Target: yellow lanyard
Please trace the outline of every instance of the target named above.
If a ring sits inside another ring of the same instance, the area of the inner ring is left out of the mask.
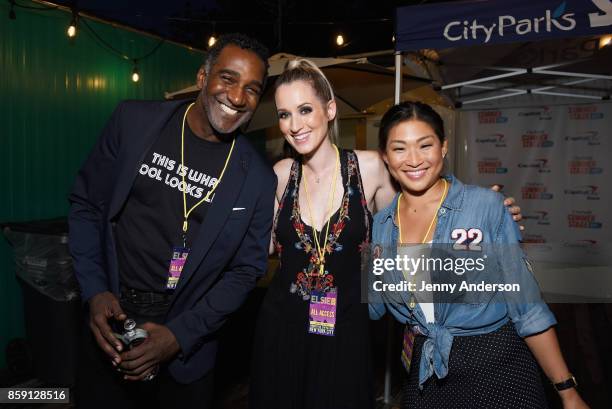
[[[327,223],[323,247],[320,246],[318,235],[314,226],[314,221],[312,214],[306,178],[304,172],[304,166],[302,163],[302,172],[304,184],[304,191],[306,195],[308,211],[313,233],[316,251],[317,251],[319,268],[319,273],[322,277],[324,273],[325,255],[328,237],[329,228],[332,215],[330,213]],[[335,194],[337,176],[339,172],[339,153],[336,145],[332,145],[336,152],[336,161],[334,175],[331,188],[330,186],[330,193],[328,200],[328,206],[327,215],[332,211],[333,201]]]
[[[189,209],[187,209],[186,188],[185,177],[186,173],[184,165],[184,139],[185,123],[188,112],[195,103],[191,103],[185,111],[182,123],[181,138],[181,168],[183,187],[183,206],[184,220],[182,228],[184,236],[187,232],[188,228],[188,218],[192,211],[205,201],[207,201],[210,196],[215,190],[219,184],[225,172],[235,145],[235,137],[233,140],[228,154],[219,177],[212,187],[208,192],[205,197],[198,202]]]
[[[426,240],[437,217],[438,212],[447,194],[448,184],[446,180],[442,179],[444,186],[444,192],[442,196],[432,219],[430,223],[426,233],[422,241],[423,245],[426,241]],[[397,209],[397,218],[399,230],[399,240],[400,244],[403,243],[402,236],[401,237],[402,231],[401,225],[400,208],[401,199],[403,192],[398,196]]]

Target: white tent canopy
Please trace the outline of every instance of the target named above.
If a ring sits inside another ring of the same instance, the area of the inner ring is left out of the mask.
[[[365,58],[307,58],[312,61],[323,71],[331,83],[335,93],[340,118],[362,117],[370,113],[370,107],[390,97],[393,93],[394,77],[394,70],[371,63]],[[252,119],[247,130],[249,131],[271,127],[277,125],[276,111],[273,98],[272,87],[268,86]],[[299,57],[290,54],[280,53],[269,58],[268,83],[274,82],[273,77],[278,76],[283,70],[287,62]],[[199,91],[198,85],[194,85],[178,91],[165,93],[166,99],[189,98],[195,97]],[[409,90],[418,88],[430,82],[404,73],[403,78],[403,90]]]
[[[508,10],[508,2],[498,0],[470,1],[402,7],[397,9],[396,46],[398,67],[402,61],[399,55],[403,53],[410,65],[427,73],[434,82],[454,100],[458,107],[489,101],[524,96],[522,102],[531,100],[533,96],[542,95],[585,100],[584,102],[609,99],[612,85],[612,48],[599,46],[600,36],[612,32],[612,10],[609,3],[596,0],[578,0],[562,2],[545,0],[536,5],[530,0],[516,0]]]

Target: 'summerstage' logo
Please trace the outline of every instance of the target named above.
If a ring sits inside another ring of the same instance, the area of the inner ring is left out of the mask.
[[[487,44],[493,39],[510,35],[524,36],[533,33],[550,33],[556,31],[573,31],[576,27],[575,13],[570,13],[566,12],[566,3],[564,0],[555,10],[545,9],[542,16],[523,18],[507,14],[498,16],[494,19],[484,22],[474,19],[471,21],[452,21],[445,25],[443,35],[448,41],[477,40],[483,44]]]
[[[475,141],[477,144],[481,144],[492,145],[496,147],[507,147],[506,139],[504,134],[500,133],[490,134],[485,136],[477,137]]]
[[[572,106],[568,107],[568,115],[569,119],[574,120],[589,120],[604,119],[604,112],[598,112],[597,106],[589,105],[584,106]]]
[[[595,256],[599,256],[603,253],[597,240],[589,239],[580,239],[582,240],[564,241],[562,243],[562,248],[570,250],[578,250],[583,253]]]
[[[502,165],[502,161],[497,158],[483,158],[482,160],[478,161],[477,165],[479,174],[500,174],[507,173],[508,169]]]
[[[518,168],[524,169],[528,168],[529,169],[535,169],[539,173],[551,173],[551,169],[549,165],[549,160],[545,158],[539,158],[529,162],[523,162],[518,164]]]
[[[536,148],[543,147],[548,148],[553,146],[554,142],[549,137],[548,133],[544,132],[527,132],[521,136],[522,144],[522,148]]]
[[[591,211],[574,211],[567,215],[568,227],[572,228],[591,229],[599,229],[602,227],[602,223],[598,221],[596,215]]]
[[[549,213],[546,211],[535,211],[530,213],[526,213],[523,217],[524,220],[529,221],[533,221],[538,225],[550,225]]]
[[[554,197],[552,193],[548,192],[548,189],[543,183],[529,183],[525,185],[521,188],[521,195],[522,199],[541,200],[550,200]]]
[[[544,236],[537,234],[525,234],[523,238],[522,242],[528,244],[542,244],[547,242],[546,238]]]
[[[599,136],[597,131],[587,131],[574,135],[565,137],[565,141],[585,144],[589,146],[596,146],[601,144]]]
[[[596,247],[598,242],[596,240],[584,239],[585,240],[565,241],[563,243],[563,247],[570,248],[592,249]]]
[[[537,119],[541,121],[544,120],[552,120],[552,115],[548,106],[543,106],[527,111],[522,111],[518,113],[519,118],[520,117],[528,117],[539,118]]]
[[[590,156],[575,156],[572,160],[568,162],[568,169],[570,174],[575,175],[590,175],[599,174],[603,173],[603,169],[597,166],[597,161]]]
[[[582,186],[577,186],[564,190],[565,195],[577,196],[581,196],[589,200],[600,200],[599,191],[598,186],[594,185],[580,185]]]
[[[508,118],[502,115],[502,111],[483,111],[479,112],[478,111],[479,124],[487,124],[504,123],[508,122]]]

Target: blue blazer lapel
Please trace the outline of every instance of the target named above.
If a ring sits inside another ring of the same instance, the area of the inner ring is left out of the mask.
[[[188,258],[181,275],[175,294],[175,300],[177,295],[189,280],[191,276],[200,264],[208,252],[221,231],[231,213],[241,191],[247,174],[249,159],[249,154],[243,151],[239,135],[233,153],[224,176],[216,190],[213,202],[207,213],[198,233],[197,238],[191,248]]]

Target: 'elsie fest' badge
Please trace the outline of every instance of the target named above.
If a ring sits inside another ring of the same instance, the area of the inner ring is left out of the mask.
[[[166,286],[166,289],[170,290],[174,290],[177,285],[184,266],[189,253],[189,249],[185,247],[174,247],[173,250],[168,272],[168,278]]]
[[[336,320],[337,294],[337,290],[335,289],[328,292],[316,291],[312,290],[310,298],[309,315],[309,333],[318,335],[333,336],[335,328]]]

